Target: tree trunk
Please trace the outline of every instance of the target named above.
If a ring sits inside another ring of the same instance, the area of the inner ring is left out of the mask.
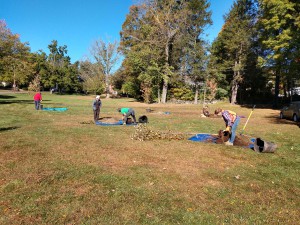
[[[164,105],[166,102],[167,98],[168,82],[168,74],[166,74],[165,77],[164,79],[163,77],[163,83],[162,96],[161,101]],[[169,67],[169,41],[167,41],[167,43],[165,47],[165,65],[166,69],[165,73],[168,71]]]
[[[276,71],[275,86],[275,93],[273,107],[276,108],[278,107],[278,99],[279,91],[280,75],[280,69],[277,69]]]
[[[240,77],[239,63],[240,64],[238,61],[235,61],[235,65],[234,72],[233,80],[231,90],[231,104],[235,104],[237,99],[238,83],[237,79],[241,78]]]
[[[160,92],[160,88],[158,86],[158,94],[157,92],[158,96],[158,103],[161,103],[161,97]]]
[[[194,100],[194,104],[198,104],[198,96],[199,94],[198,87],[196,87],[195,95]]]
[[[161,103],[165,104],[166,102],[167,94],[168,84],[167,80],[165,80],[163,81],[163,85],[162,94]]]
[[[16,92],[16,79],[15,70],[15,66],[13,66],[13,91]]]
[[[105,75],[106,81],[105,79],[106,87],[106,99],[110,98],[109,85],[108,78],[108,74]]]
[[[235,104],[236,102],[237,96],[238,86],[237,82],[234,81],[231,89],[232,96],[231,97],[231,104]]]
[[[204,85],[203,98],[203,109],[205,107],[206,95],[206,87],[207,89],[206,82],[207,82],[206,79]]]

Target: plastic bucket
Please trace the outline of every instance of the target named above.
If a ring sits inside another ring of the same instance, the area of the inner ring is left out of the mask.
[[[254,143],[254,149],[256,152],[265,153],[274,153],[277,147],[278,146],[274,143],[272,142],[268,142],[261,140],[263,139],[257,138],[256,139]]]

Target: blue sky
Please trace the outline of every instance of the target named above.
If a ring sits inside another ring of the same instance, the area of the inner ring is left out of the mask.
[[[40,49],[48,53],[48,46],[52,40],[58,40],[58,46],[67,45],[68,53],[72,62],[83,59],[89,55],[89,49],[93,42],[99,38],[110,41],[119,40],[119,33],[129,11],[129,7],[137,1],[131,0],[0,0],[0,18],[5,20],[9,29],[14,33],[20,34],[21,42],[29,42],[32,52],[36,52]],[[229,11],[234,0],[210,0],[211,6],[213,25],[207,28],[208,40],[212,41],[217,35],[223,24],[223,15]]]

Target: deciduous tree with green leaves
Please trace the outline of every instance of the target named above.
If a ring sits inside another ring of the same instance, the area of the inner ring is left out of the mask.
[[[193,33],[199,35],[202,30],[210,21],[210,14],[208,10],[209,5],[206,0],[186,0],[178,1],[168,0],[164,1],[156,0],[144,0],[141,4],[132,6],[130,12],[123,25],[121,33],[121,46],[126,58],[130,51],[144,51],[145,48],[155,49],[155,57],[151,57],[156,63],[160,69],[160,73],[154,73],[157,74],[162,74],[162,83],[161,81],[162,91],[161,102],[165,103],[167,99],[167,89],[174,74],[179,74],[180,67],[178,65],[183,56],[182,51],[177,51],[180,49],[186,44],[184,36]],[[151,60],[144,62],[147,63],[151,62]],[[128,67],[127,72],[131,71]],[[194,41],[196,38],[194,35]]]
[[[6,25],[6,23],[2,20],[0,20],[0,77],[2,81],[7,81],[13,83],[14,90],[16,90],[17,86],[28,83],[28,81],[33,74],[33,69],[32,64],[30,60],[31,55],[30,54],[30,49],[27,43],[23,43],[21,42],[18,34],[13,34],[10,30]]]
[[[89,60],[84,60],[86,61],[81,61],[80,64],[79,70],[80,76],[83,80],[83,89],[88,92],[95,94],[95,95],[103,93],[105,89],[105,76],[99,68],[99,66],[90,62]]]
[[[42,79],[45,88],[54,88],[52,87],[58,88],[60,94],[62,91],[69,92],[77,92],[81,91],[82,85],[80,84],[78,68],[78,62],[73,64],[70,62],[70,58],[67,54],[67,45],[59,46],[57,41],[53,40],[48,46],[50,53],[47,59],[47,72],[43,74]]]

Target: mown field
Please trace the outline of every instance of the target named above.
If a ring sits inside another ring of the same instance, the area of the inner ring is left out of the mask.
[[[93,119],[92,106],[93,96],[43,94],[43,107],[68,107],[66,112],[34,111],[33,96],[26,93],[0,93],[0,224],[298,224],[300,219],[300,139],[299,124],[286,120],[278,120],[279,110],[256,107],[243,134],[251,137],[258,137],[278,145],[275,153],[257,153],[247,148],[207,143],[194,142],[187,140],[160,140],[142,141],[132,140],[131,136],[135,130],[135,126],[97,126],[91,123]],[[188,134],[203,133],[215,134],[225,126],[221,118],[201,118],[202,105],[180,104],[146,104],[137,102],[132,99],[102,99],[101,118],[121,118],[116,109],[120,107],[131,107],[135,109],[138,116],[147,115],[149,122],[148,126],[153,130],[179,132]],[[226,103],[217,103],[209,106],[212,113],[216,107],[228,108],[244,116],[237,132],[241,132],[252,107],[232,106]],[[155,111],[149,113],[145,111],[149,107]]]

